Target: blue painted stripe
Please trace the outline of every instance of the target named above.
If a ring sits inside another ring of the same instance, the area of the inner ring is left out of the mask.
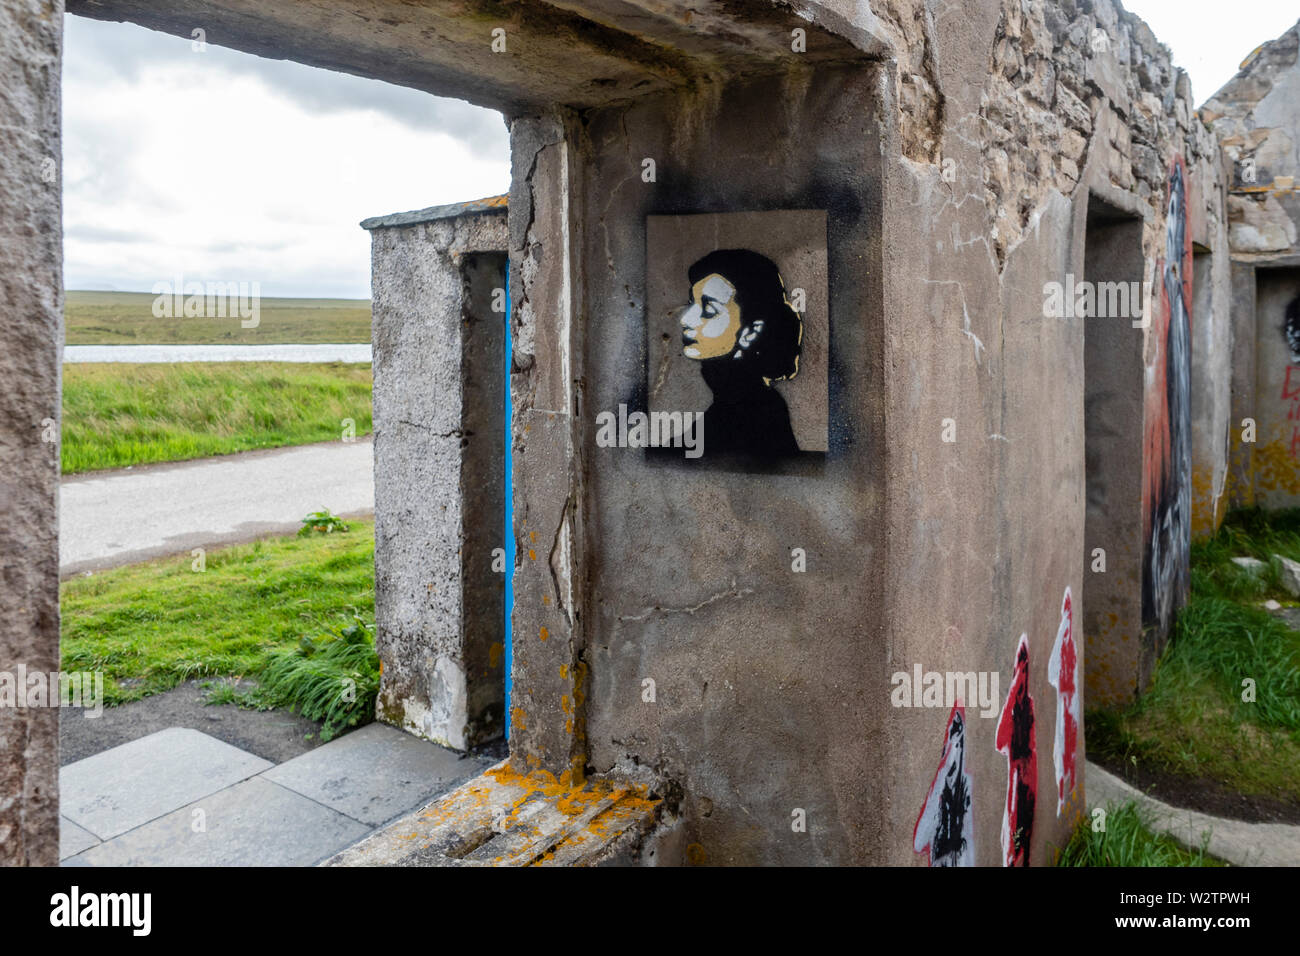
[[[513,527],[512,417],[512,405],[510,384],[512,361],[511,304],[509,284],[509,261],[506,265],[505,316],[505,364],[504,381],[505,443],[503,488],[504,492],[504,522],[506,567],[505,573],[503,664],[504,668],[504,735],[509,741],[511,704],[513,655],[512,646],[513,571],[515,559],[515,541]]]

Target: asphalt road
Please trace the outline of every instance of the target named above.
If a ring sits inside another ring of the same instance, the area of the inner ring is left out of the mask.
[[[186,462],[146,466],[65,478],[60,490],[60,576],[252,539],[261,535],[295,531],[306,514],[323,508],[348,517],[373,513],[374,501],[372,443],[368,437],[348,443],[337,442],[252,452]]]

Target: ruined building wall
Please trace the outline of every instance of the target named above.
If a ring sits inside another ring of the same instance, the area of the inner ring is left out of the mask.
[[[1233,315],[1238,337],[1234,353],[1233,493],[1238,504],[1279,508],[1300,505],[1300,244],[1297,239],[1300,222],[1300,194],[1296,187],[1300,162],[1300,23],[1275,40],[1262,45],[1243,62],[1241,71],[1207,102],[1202,110],[1233,166],[1227,205],[1233,264]],[[1254,441],[1242,425],[1247,418],[1255,423]]]
[[[562,339],[518,355],[516,441],[531,455],[539,428],[562,435],[536,469],[548,490],[515,489],[521,536],[517,593],[541,600],[515,611],[520,738],[511,745],[522,762],[577,774],[648,765],[679,788],[689,860],[700,862],[922,862],[940,853],[924,839],[926,797],[955,760],[979,783],[966,820],[970,862],[1047,862],[1082,808],[1081,675],[1095,652],[1098,698],[1127,701],[1147,678],[1187,589],[1187,549],[1194,520],[1207,531],[1222,514],[1227,362],[1195,358],[1196,343],[1227,341],[1223,184],[1217,144],[1196,118],[1187,81],[1142,23],[1108,4],[987,4],[974,11],[882,3],[852,21],[896,38],[891,61],[852,71],[808,69],[516,125],[512,252],[523,291],[521,337]],[[661,381],[647,338],[654,278],[647,273],[648,214],[826,209],[830,281],[829,442],[823,461],[803,472],[703,473],[594,443],[595,415],[622,405],[644,409]],[[1138,372],[1118,408],[1135,439],[1101,467],[1132,470],[1134,546],[1125,563],[1095,571],[1084,535],[1085,325],[1093,321],[1045,314],[1044,285],[1083,275],[1090,197],[1137,224],[1136,271],[1154,290],[1126,340]],[[998,700],[959,712],[894,706],[893,678],[914,670],[998,674]],[[1081,602],[1096,579],[1126,593],[1125,618],[1086,648]],[[545,316],[572,301],[578,327],[546,330]],[[573,201],[563,222],[535,218],[559,194]],[[1208,251],[1207,285],[1194,289],[1193,252]],[[786,571],[794,547],[807,548],[807,572]],[[534,354],[564,354],[567,368],[534,365]],[[796,810],[809,821],[802,837],[789,826]],[[642,179],[644,159],[657,161],[657,180]],[[1203,327],[1192,313],[1195,300],[1209,303]],[[562,730],[545,714],[556,707],[567,715]],[[1008,795],[1037,794],[1036,811]],[[1192,405],[1193,379],[1208,397]]]

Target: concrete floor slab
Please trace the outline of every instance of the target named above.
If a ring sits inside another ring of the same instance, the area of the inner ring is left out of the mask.
[[[63,767],[60,773],[61,809],[67,818],[105,841],[274,766],[270,762],[191,729],[169,728]]]
[[[384,724],[373,723],[288,761],[265,773],[263,777],[374,827],[426,803],[436,795],[488,768],[490,761],[474,757],[465,757]]]
[[[100,844],[66,861],[67,866],[309,866],[348,846],[367,834],[371,828],[258,776],[206,796],[127,833]]]
[[[91,847],[100,842],[96,836],[65,817],[60,816],[60,860],[73,856]]]

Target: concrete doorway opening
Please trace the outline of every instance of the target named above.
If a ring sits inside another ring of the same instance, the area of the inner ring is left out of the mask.
[[[1133,291],[1142,296],[1145,263],[1142,245],[1143,219],[1091,195],[1087,212],[1083,282],[1090,288],[1096,309],[1084,317],[1086,517],[1083,599],[1087,698],[1092,705],[1121,706],[1137,694],[1138,655],[1142,640],[1142,503],[1144,416],[1144,332],[1134,315]],[[1106,309],[1102,304],[1118,302],[1117,289],[1126,291],[1127,310]],[[1141,664],[1143,675],[1149,675],[1153,660]],[[1096,314],[1119,310],[1126,314]]]
[[[285,747],[277,750],[219,707],[204,711],[200,701],[196,728],[167,708],[124,742],[120,734],[107,735],[100,751],[72,762],[88,761],[71,776],[63,774],[62,858],[94,863],[130,861],[168,864],[183,859],[219,864],[305,864],[325,857],[482,769],[490,760],[468,759],[380,722],[342,734],[316,748],[320,729],[302,717],[276,724]],[[416,510],[439,511],[452,499],[486,504],[487,512],[467,514],[460,550],[467,562],[453,574],[472,613],[457,616],[465,635],[462,645],[478,654],[465,662],[472,673],[494,671],[496,681],[447,689],[474,710],[490,713],[499,737],[502,714],[502,569],[491,566],[502,543],[502,459],[508,425],[502,406],[507,369],[504,323],[509,309],[495,298],[505,283],[505,251],[461,256],[456,277],[467,307],[450,318],[450,327],[461,330],[459,349],[436,352],[424,383],[433,395],[431,407],[452,406],[451,390],[476,392],[444,443],[467,463],[454,487],[445,485],[435,455],[414,457],[424,479],[402,490]],[[302,515],[321,506],[347,518],[365,551],[370,527],[355,528],[353,514],[364,520],[374,505],[369,487],[363,509],[328,499],[290,507],[279,523],[227,539],[194,541],[211,547],[265,536],[292,538]],[[419,405],[415,378],[401,382],[403,394],[385,409],[390,430],[400,421],[433,434],[437,423]],[[435,181],[392,169],[409,195],[402,208],[417,205]],[[300,831],[250,837],[275,813],[304,821]],[[412,541],[413,523],[407,523],[405,543],[422,559],[426,585],[435,573],[429,541]],[[353,213],[334,196],[332,217],[360,241],[368,242]],[[366,427],[353,434],[369,484],[372,454]],[[293,605],[298,595],[278,594],[273,575],[266,580],[267,599]],[[212,818],[208,830],[179,825],[199,810]],[[300,634],[317,637],[322,629],[304,613]],[[96,29],[148,33],[134,26],[95,23]],[[186,261],[158,277],[197,273]],[[310,486],[321,474],[300,468],[297,477]],[[219,663],[196,672],[224,679]],[[303,68],[295,64],[269,64],[272,82],[282,67]],[[437,373],[456,367],[459,376],[449,381]],[[433,635],[425,634],[424,654],[434,651]],[[179,782],[171,789],[153,784],[163,778]],[[367,261],[358,255],[359,272],[368,277]],[[256,482],[248,482],[244,494],[254,499]],[[278,717],[248,710],[249,719]],[[428,293],[413,276],[413,291]],[[492,737],[491,725],[474,742]],[[260,237],[253,221],[248,241]],[[394,470],[391,477],[410,479],[411,475]],[[211,178],[194,189],[214,187]],[[363,399],[370,406],[369,381]],[[366,212],[376,211],[367,197]]]

